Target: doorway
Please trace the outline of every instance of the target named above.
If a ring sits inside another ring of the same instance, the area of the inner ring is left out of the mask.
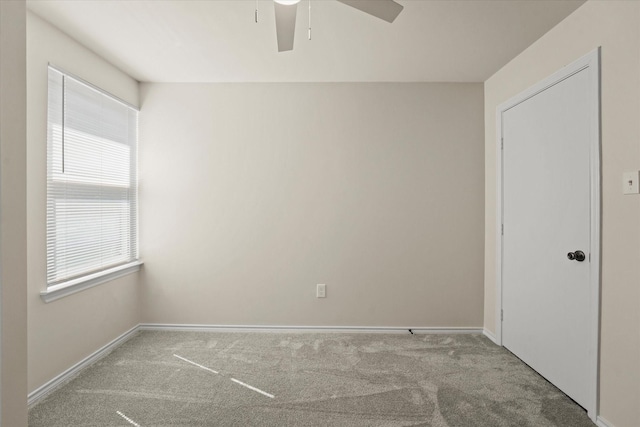
[[[594,422],[597,415],[600,237],[600,143],[599,120],[599,49],[587,55],[498,107],[498,182],[498,300],[497,341],[517,356],[587,410]]]

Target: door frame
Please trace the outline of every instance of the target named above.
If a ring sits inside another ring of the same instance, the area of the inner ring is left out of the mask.
[[[588,392],[589,400],[585,408],[592,421],[596,422],[599,410],[599,347],[601,279],[600,275],[601,259],[601,141],[600,118],[600,46],[584,56],[500,105],[496,109],[496,185],[496,317],[495,332],[496,344],[502,347],[502,304],[503,214],[503,132],[502,115],[508,110],[562,81],[586,69],[590,70],[590,91],[589,96],[591,109],[590,152],[590,242],[589,284],[590,300],[589,315],[590,319],[589,330],[589,388]]]

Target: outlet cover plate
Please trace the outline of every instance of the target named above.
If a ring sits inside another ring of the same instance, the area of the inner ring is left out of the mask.
[[[326,296],[326,285],[324,284],[317,284],[317,298],[325,298]]]

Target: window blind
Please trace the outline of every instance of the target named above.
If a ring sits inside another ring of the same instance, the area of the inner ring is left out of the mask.
[[[47,281],[50,286],[132,262],[137,259],[137,127],[138,113],[135,109],[75,78],[49,67],[47,153]]]

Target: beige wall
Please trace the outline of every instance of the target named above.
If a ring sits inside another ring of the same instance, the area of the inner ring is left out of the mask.
[[[1,425],[6,427],[26,425],[27,416],[26,403],[27,384],[26,295],[27,266],[26,229],[26,194],[27,176],[25,172],[26,158],[26,70],[26,34],[25,1],[0,1],[0,212],[0,315],[1,330],[0,403]]]
[[[485,82],[485,159],[486,167],[485,190],[486,194],[485,215],[485,325],[491,332],[495,330],[496,181],[496,141],[495,112],[498,105],[597,47],[602,45],[602,187],[603,197],[602,220],[602,304],[600,381],[601,415],[615,427],[632,427],[640,424],[640,196],[622,195],[622,172],[640,169],[640,1],[589,1]]]
[[[131,78],[33,14],[28,13],[28,24],[27,116],[28,124],[27,144],[28,270],[28,353],[29,391],[32,391],[81,360],[138,323],[139,287],[136,273],[47,304],[40,299],[39,293],[46,288],[46,132],[47,110],[47,63],[50,62],[134,104],[138,104],[138,83]]]
[[[482,325],[483,299],[483,99],[482,84],[142,84],[140,207],[145,322],[256,325],[478,327]],[[317,283],[327,284],[327,299],[314,298]]]

